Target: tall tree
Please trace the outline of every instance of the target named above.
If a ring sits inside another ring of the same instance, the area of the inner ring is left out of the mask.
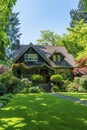
[[[41,36],[41,38],[39,39],[37,39],[37,41],[39,44],[46,45],[46,44],[51,45],[63,45],[61,38],[62,39],[59,35],[58,35],[53,32],[54,31],[46,30],[42,30],[41,32],[40,30]]]
[[[8,17],[11,13],[12,11],[12,7],[15,5],[16,1],[17,0],[0,0],[0,60],[6,59],[5,58],[5,50],[6,46],[8,46],[10,42],[9,41],[9,37],[8,39],[7,34],[5,30],[5,27],[8,21]]]
[[[10,40],[10,44],[8,48],[7,49],[9,56],[11,56],[11,53],[12,55],[14,48],[15,50],[16,40],[20,38],[21,34],[19,31],[20,31],[20,29],[19,25],[20,25],[18,17],[19,13],[12,13],[8,18],[8,23],[6,25],[6,31],[8,36]]]
[[[68,32],[69,32],[65,37],[64,39],[63,37],[63,40],[64,44],[69,52],[69,53],[74,54],[72,55],[76,58],[78,55],[79,54],[84,51],[84,50],[87,46],[87,24],[83,22],[85,21],[83,20],[79,21],[81,22],[77,22],[76,21],[75,26],[74,28],[67,28]]]
[[[85,4],[86,4],[85,9],[86,12],[87,10],[87,0],[84,0]]]
[[[84,0],[79,0],[78,8],[74,10],[75,9],[70,10],[70,14],[71,18],[70,26],[73,27],[75,26],[75,21],[81,21],[79,20],[84,19],[84,22],[87,23],[87,13],[85,9],[86,7],[86,2],[85,4]]]

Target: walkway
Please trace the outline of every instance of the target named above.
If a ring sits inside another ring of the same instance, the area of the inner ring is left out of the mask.
[[[76,103],[82,104],[86,106],[87,106],[87,101],[78,99],[78,98],[73,97],[64,95],[57,93],[51,93],[51,95],[64,99],[75,102]]]

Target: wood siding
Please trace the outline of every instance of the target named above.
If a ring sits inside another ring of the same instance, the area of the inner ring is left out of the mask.
[[[16,63],[23,63],[23,62],[26,63],[26,64],[29,63],[29,64],[33,64],[36,63],[36,64],[39,64],[39,63],[41,64],[42,63],[43,64],[44,63],[44,59],[31,47],[16,61]],[[25,62],[24,57],[25,54],[38,54],[38,61],[37,62],[34,62],[34,61],[32,62],[32,61]],[[37,63],[37,62],[39,62]]]

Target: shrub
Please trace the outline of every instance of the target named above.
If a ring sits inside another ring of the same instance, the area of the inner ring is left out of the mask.
[[[30,93],[40,93],[41,91],[42,90],[38,87],[30,87],[29,90]]]
[[[78,77],[76,77],[75,76],[74,81],[76,84],[80,84],[80,79],[82,78]]]
[[[33,81],[37,84],[41,82],[43,80],[43,76],[34,74],[35,75],[32,75],[31,79],[32,77],[32,81]]]
[[[0,82],[0,95],[2,95],[6,93],[7,91],[5,84]]]
[[[57,74],[53,75],[50,77],[50,80],[57,84],[58,83],[62,83],[63,79],[64,78],[60,75]]]
[[[66,90],[70,92],[70,91],[73,92],[77,92],[79,88],[79,85],[73,82],[71,82],[66,88]]]
[[[4,94],[4,95],[0,97],[0,105],[1,103],[0,107],[2,107],[8,103],[11,99],[13,96],[12,94]]]
[[[13,74],[9,71],[1,75],[0,76],[0,82],[3,83],[3,81],[6,87],[8,93],[9,92],[13,92],[14,89],[18,86],[20,85],[18,84],[22,83],[19,81],[21,80],[12,75]]]
[[[87,91],[87,76],[83,76],[82,78],[81,76],[80,83],[81,87]]]
[[[21,81],[23,91],[24,89],[26,93],[27,92],[28,92],[30,87],[31,87],[32,82],[27,79],[28,78],[23,78]]]
[[[63,84],[62,89],[63,91],[67,91],[67,86],[72,82],[69,80],[63,80]]]
[[[1,65],[0,66],[0,74],[1,74],[7,71],[8,69],[9,71],[9,67]]]
[[[26,73],[30,71],[30,68],[23,63],[15,63],[17,64],[13,64],[12,67],[12,71],[15,76],[19,78],[24,78],[22,77],[24,73]]]
[[[58,86],[54,86],[51,88],[51,92],[59,92],[60,90]]]

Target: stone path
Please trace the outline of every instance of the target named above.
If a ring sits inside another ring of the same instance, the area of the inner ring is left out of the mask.
[[[75,102],[76,103],[82,104],[86,106],[87,106],[87,101],[78,99],[78,98],[73,97],[64,95],[57,93],[51,93],[51,95],[64,99]]]

